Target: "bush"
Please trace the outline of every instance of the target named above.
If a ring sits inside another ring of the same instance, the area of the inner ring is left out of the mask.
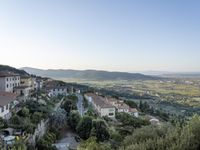
[[[31,119],[34,124],[38,124],[42,119],[43,114],[40,112],[34,112],[34,113],[31,117]]]
[[[18,112],[19,116],[24,117],[29,117],[29,113],[30,113],[29,109],[25,107],[24,106],[20,112],[19,110],[19,114]]]
[[[104,120],[96,119],[97,120],[93,120],[93,127],[91,133],[91,135],[96,137],[98,143],[99,142],[103,142],[107,140],[109,140],[110,136],[109,131],[108,133],[108,128]]]
[[[52,146],[52,145],[56,140],[56,135],[55,134],[51,132],[47,132],[42,139],[41,138],[37,144],[37,146],[38,150],[56,150],[55,147]]]
[[[77,126],[81,118],[80,114],[78,113],[80,112],[73,110],[75,111],[71,111],[68,119],[68,124],[75,132],[77,127]]]
[[[81,138],[85,140],[89,138],[90,136],[91,131],[92,127],[92,118],[88,116],[84,116],[80,121],[78,124],[77,128],[76,129],[77,132]]]
[[[132,136],[127,137],[124,141],[124,146],[120,149],[123,150],[145,150],[149,149],[158,150],[195,150],[200,149],[200,116],[194,116],[187,124],[182,127],[178,124],[176,126],[172,127],[156,129],[150,128],[143,128],[134,132]]]

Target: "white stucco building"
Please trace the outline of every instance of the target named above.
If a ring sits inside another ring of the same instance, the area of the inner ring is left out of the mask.
[[[12,114],[11,111],[14,107],[17,102],[16,99],[17,99],[17,95],[13,93],[7,92],[0,92],[0,117],[2,117],[4,119],[8,119],[10,118]]]
[[[61,95],[66,95],[64,96],[68,95],[68,92],[67,87],[63,86],[57,86],[59,87],[48,88],[47,90],[49,98],[50,97]]]
[[[13,88],[19,86],[20,86],[20,76],[15,74],[7,73],[0,73],[0,91],[13,92]]]
[[[97,112],[101,117],[106,116],[112,118],[116,117],[115,116],[115,107],[109,103],[108,103],[104,97],[99,96],[92,93],[87,93],[89,94],[85,94],[85,98],[90,102],[91,102],[93,106]]]
[[[30,87],[31,90],[34,90],[34,79],[32,77],[28,76],[21,76],[20,81],[21,79],[20,84],[20,86],[25,87]]]

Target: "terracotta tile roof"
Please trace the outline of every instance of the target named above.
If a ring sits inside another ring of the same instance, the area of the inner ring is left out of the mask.
[[[7,77],[20,76],[17,74],[9,73],[5,72],[0,72],[0,77]]]
[[[18,86],[14,87],[14,89],[25,89],[30,87],[28,86]]]
[[[117,105],[117,109],[130,109],[130,108],[127,104],[123,103],[125,104],[122,104],[118,106]]]
[[[102,108],[116,108],[114,106],[107,102],[105,98],[92,93],[88,93],[85,95],[92,97],[94,103]]]
[[[12,101],[16,100],[17,96],[17,94],[6,92],[4,92],[0,91],[0,106],[4,106],[10,103],[10,102],[14,102]]]
[[[135,113],[139,111],[135,108],[131,108],[130,107],[129,112]]]

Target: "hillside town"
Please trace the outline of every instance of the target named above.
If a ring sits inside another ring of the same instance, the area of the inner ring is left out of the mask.
[[[114,95],[112,91],[106,91],[84,85],[73,83],[67,83],[60,80],[51,79],[51,78],[32,75],[20,70],[12,71],[13,67],[7,67],[7,70],[0,71],[0,149],[5,150],[82,150],[86,149],[88,143],[94,143],[94,145],[99,147],[103,150],[111,149],[116,150],[123,145],[124,139],[127,140],[127,137],[131,137],[140,130],[164,130],[165,125],[169,128],[178,121],[181,125],[185,122],[184,118],[169,115],[161,110],[156,109],[152,107],[146,102],[141,100],[138,104],[132,100],[127,99],[119,95]]]
[[[14,149],[17,143],[24,143],[26,149],[30,149],[31,146],[34,149],[41,149],[38,144],[53,127],[53,123],[51,120],[51,116],[62,110],[68,114],[63,118],[69,117],[68,121],[69,131],[64,131],[70,134],[69,140],[65,141],[64,143],[60,143],[56,140],[52,142],[50,147],[55,147],[55,149],[62,150],[62,148],[77,148],[81,138],[84,139],[70,124],[74,123],[69,121],[75,110],[77,110],[78,120],[87,116],[92,116],[96,118],[102,118],[106,117],[111,119],[110,122],[118,122],[117,119],[118,113],[125,113],[136,118],[140,117],[137,109],[129,106],[121,99],[113,98],[115,97],[101,95],[97,92],[88,92],[88,89],[81,91],[78,87],[74,88],[73,86],[66,83],[48,78],[45,78],[27,74],[25,75],[7,71],[3,72],[0,72],[0,106],[1,128],[0,137],[1,143],[0,145],[1,149]],[[22,122],[24,118],[26,122]],[[62,116],[62,113],[58,117]],[[60,132],[59,130],[54,132]]]

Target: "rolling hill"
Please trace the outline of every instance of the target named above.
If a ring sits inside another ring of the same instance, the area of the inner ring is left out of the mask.
[[[26,71],[17,69],[13,67],[5,65],[0,65],[0,72],[9,72],[21,75],[21,76],[25,76],[29,75]]]
[[[54,78],[54,79],[69,78],[79,79],[92,80],[155,80],[160,79],[159,77],[143,75],[144,74],[135,73],[117,72],[113,72],[94,70],[82,70],[84,71],[78,70],[69,70],[71,69],[65,70],[60,70],[62,69],[55,70],[51,69],[47,70],[38,69],[34,68],[25,67],[20,69],[24,70],[29,73],[32,74],[40,76]]]

